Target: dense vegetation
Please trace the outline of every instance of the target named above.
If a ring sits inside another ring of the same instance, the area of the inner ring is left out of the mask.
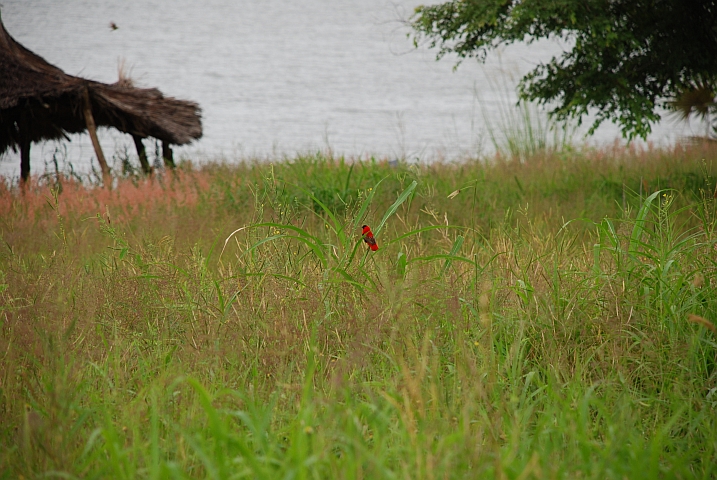
[[[56,177],[20,192],[4,186],[0,198],[0,478],[476,478],[714,478],[717,474],[717,295],[717,210],[714,196],[717,150],[698,147],[656,151],[569,151],[517,160],[421,165],[303,156],[271,164],[185,166],[152,179],[120,179],[111,191]],[[365,222],[374,230],[381,250],[367,253],[358,228]]]
[[[566,51],[544,64],[540,64],[524,76],[518,87],[523,100],[533,100],[549,106],[556,119],[593,118],[592,132],[606,119],[619,124],[625,137],[646,137],[661,117],[659,106],[674,106],[687,115],[694,111],[703,116],[716,111],[715,94],[717,90],[717,2],[713,0],[664,0],[658,1],[608,0],[451,0],[441,3],[418,7],[411,21],[417,43],[425,39],[431,47],[438,48],[439,57],[453,52],[460,58],[475,57],[482,61],[490,51],[501,45],[544,39],[563,38]]]

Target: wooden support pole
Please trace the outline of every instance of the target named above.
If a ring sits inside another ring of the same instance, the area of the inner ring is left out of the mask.
[[[166,167],[172,169],[176,167],[173,157],[173,152],[171,148],[170,143],[164,140],[162,142],[162,154],[165,166]]]
[[[20,169],[21,173],[20,178],[23,185],[28,181],[30,174],[30,151],[31,143],[27,137],[23,136],[21,139],[20,148],[21,160]]]
[[[111,180],[109,168],[101,148],[96,131],[96,126],[92,112],[89,94],[89,89],[85,86],[84,93],[84,114],[86,125],[92,141],[93,145],[102,173],[104,182],[106,187],[111,187]]]
[[[142,170],[145,175],[152,175],[152,169],[148,161],[146,151],[142,141],[142,138],[138,136],[133,134],[132,137],[134,141],[137,151]]]
[[[20,178],[23,188],[30,176],[30,153],[31,143],[27,116],[27,112],[22,112],[19,119],[18,125],[19,143],[21,160],[20,165]]]

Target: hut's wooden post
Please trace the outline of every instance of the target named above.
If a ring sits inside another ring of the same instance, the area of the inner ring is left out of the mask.
[[[108,165],[102,151],[96,131],[96,126],[92,112],[89,94],[89,89],[85,86],[84,93],[84,114],[86,125],[92,141],[95,152],[99,162],[105,184],[109,188],[111,185],[111,179]]]
[[[142,170],[145,175],[152,175],[152,169],[148,161],[146,151],[142,141],[142,138],[138,136],[133,134],[132,137],[134,141],[137,151]]]
[[[176,166],[173,157],[173,152],[171,148],[170,143],[164,140],[162,142],[162,154],[165,166],[173,170]]]
[[[20,153],[21,157],[20,168],[20,176],[21,184],[24,186],[28,180],[30,175],[30,152],[31,144],[30,137],[28,134],[28,127],[25,113],[23,113],[20,118],[19,127]]]
[[[21,169],[21,181],[23,185],[28,181],[30,174],[30,152],[31,142],[25,138],[22,138],[20,146],[21,160],[20,171]]]

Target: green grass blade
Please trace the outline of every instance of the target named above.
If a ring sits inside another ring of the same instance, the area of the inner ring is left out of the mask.
[[[645,226],[653,201],[662,193],[662,189],[650,195],[644,202],[640,208],[637,215],[630,239],[628,251],[630,254],[635,255],[638,249],[638,245],[641,240],[643,235],[646,231]]]
[[[376,236],[380,233],[384,226],[387,220],[397,211],[401,204],[405,202],[415,189],[417,186],[417,181],[414,180],[401,194],[397,199],[388,209],[384,215],[380,223],[374,232]]]
[[[385,177],[375,184],[366,198],[362,203],[360,209],[354,217],[352,224],[352,233],[358,229],[363,220],[368,208],[372,203],[376,192],[381,183],[387,178]]]
[[[458,235],[454,243],[448,256],[451,257],[456,257],[458,252],[463,244],[465,238],[461,235]],[[439,276],[443,276],[447,270],[450,266],[452,260],[451,258],[447,258],[444,263],[443,267]]]

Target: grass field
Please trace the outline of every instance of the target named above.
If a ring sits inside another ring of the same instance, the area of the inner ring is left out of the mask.
[[[53,177],[22,192],[0,186],[0,478],[440,479],[457,478],[536,479],[717,478],[717,199],[717,150],[709,147],[681,147],[670,150],[569,150],[517,160],[421,165],[370,160],[348,161],[319,153],[268,163],[183,167],[148,179],[120,178],[112,191]],[[381,249],[368,253],[359,235],[361,224],[371,225]]]

